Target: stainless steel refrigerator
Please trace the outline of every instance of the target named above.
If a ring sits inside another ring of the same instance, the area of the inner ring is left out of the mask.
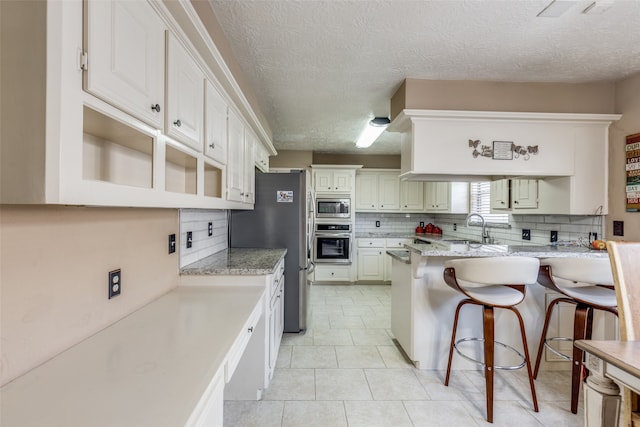
[[[295,171],[284,173],[261,173],[257,171],[255,179],[255,204],[253,210],[232,210],[229,219],[230,247],[259,248],[288,248],[285,258],[285,291],[284,314],[284,332],[295,333],[306,330],[309,292],[308,273],[311,267],[309,239],[311,227],[310,201],[307,186],[307,171]]]

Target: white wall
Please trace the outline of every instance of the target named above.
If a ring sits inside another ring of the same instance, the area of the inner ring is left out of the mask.
[[[125,316],[177,286],[178,282],[178,253],[168,255],[168,234],[178,233],[178,211],[174,209],[137,209],[42,206],[0,206],[0,317],[2,345],[1,349],[0,384],[6,383]],[[122,269],[122,294],[114,299],[108,300],[108,271]]]

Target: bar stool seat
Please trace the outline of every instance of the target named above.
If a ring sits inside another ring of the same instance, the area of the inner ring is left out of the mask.
[[[572,360],[571,413],[577,413],[580,384],[583,367],[582,363],[583,351],[574,346],[572,356],[563,354],[549,345],[549,341],[573,341],[583,339],[590,339],[592,335],[593,309],[599,309],[617,315],[617,304],[610,262],[608,258],[571,258],[559,257],[540,260],[538,283],[545,287],[562,295],[552,301],[548,306],[539,344],[534,371],[534,378],[537,378],[543,351],[545,346],[559,356],[567,360]],[[573,337],[547,337],[549,323],[554,307],[561,302],[575,304]]]
[[[510,306],[519,304],[524,298],[523,293],[511,288],[506,287],[502,285],[471,288],[467,286],[465,292],[470,298],[482,303],[497,306]]]
[[[482,364],[485,376],[487,421],[493,422],[493,373],[495,369],[517,369],[526,365],[530,384],[534,411],[538,412],[538,406],[523,320],[515,306],[525,299],[525,286],[536,282],[540,262],[534,257],[509,257],[467,258],[452,260],[445,262],[444,279],[447,285],[467,296],[458,305],[455,313],[445,382],[445,386],[449,383],[454,349],[465,359]],[[494,341],[494,308],[501,308],[513,311],[519,322],[523,348],[523,353],[508,345]],[[456,341],[457,327],[461,308],[468,304],[483,306],[483,338],[463,338]],[[497,344],[516,352],[523,360],[519,366],[495,366],[494,361],[494,347]],[[468,341],[484,341],[484,361],[476,361],[459,352],[457,344]]]

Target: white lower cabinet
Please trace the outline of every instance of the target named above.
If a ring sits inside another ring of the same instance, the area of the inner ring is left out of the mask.
[[[268,363],[269,367],[268,372],[268,381],[272,378],[275,368],[284,328],[284,263],[281,262],[282,268],[277,268],[278,272],[273,281],[275,290],[272,292],[270,304],[269,321],[269,359]]]
[[[410,243],[412,239],[398,238],[361,238],[357,240],[357,281],[391,281],[391,257],[386,254],[386,250],[403,249],[405,243]]]
[[[384,267],[385,245],[385,239],[357,239],[357,281],[380,281],[384,280]]]

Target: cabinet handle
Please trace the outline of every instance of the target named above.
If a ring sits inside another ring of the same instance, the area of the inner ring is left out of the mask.
[[[151,110],[156,112],[160,112],[161,110],[161,109],[160,105],[156,103],[156,104],[151,106]]]
[[[213,149],[215,148],[215,144],[213,142],[209,144],[209,148]]]
[[[253,327],[249,327],[248,330],[249,333],[252,333],[254,329]]]
[[[181,127],[181,120],[177,119],[179,120],[174,121],[173,124],[178,127]]]

